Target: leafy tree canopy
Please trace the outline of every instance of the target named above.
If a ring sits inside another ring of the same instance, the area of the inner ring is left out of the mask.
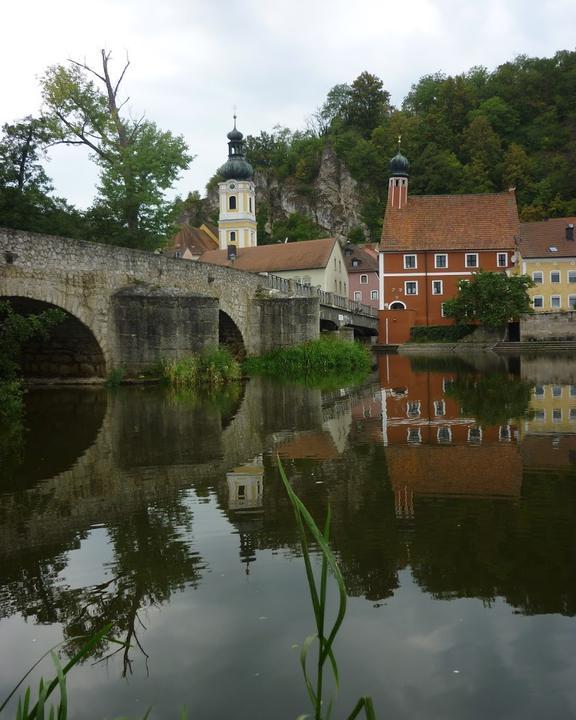
[[[528,275],[506,275],[505,273],[481,271],[472,275],[471,280],[461,280],[459,284],[458,293],[456,297],[443,303],[445,316],[454,318],[457,323],[464,323],[477,322],[488,327],[499,327],[523,314],[532,312],[528,290],[534,283]]]
[[[152,248],[162,243],[171,229],[172,213],[164,195],[192,159],[183,137],[159,129],[156,124],[142,116],[136,119],[124,111],[127,100],[119,101],[119,90],[129,65],[127,60],[117,80],[113,79],[110,70],[111,53],[101,50],[101,68],[95,69],[84,63],[69,61],[68,66],[58,65],[49,68],[42,79],[42,92],[45,105],[45,121],[57,144],[87,146],[100,168],[100,182],[94,210],[100,218],[104,217],[108,227],[116,226],[116,231],[112,233],[115,241],[130,246]]]

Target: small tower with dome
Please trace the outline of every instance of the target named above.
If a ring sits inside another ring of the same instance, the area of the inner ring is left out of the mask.
[[[253,180],[253,169],[250,163],[245,159],[244,150],[243,134],[236,128],[236,115],[234,115],[234,128],[227,134],[229,151],[228,160],[217,172],[223,180],[219,183],[219,249],[226,249],[233,245],[236,249],[248,247],[253,247],[257,245],[257,227],[255,211],[255,186]]]
[[[396,155],[391,159],[389,164],[390,174],[388,190],[388,207],[395,209],[401,209],[406,206],[408,197],[408,189],[409,163],[407,159],[401,152],[401,136],[398,139],[398,150]]]

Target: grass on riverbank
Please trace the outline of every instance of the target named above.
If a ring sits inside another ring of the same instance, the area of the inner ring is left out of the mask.
[[[366,373],[371,369],[372,357],[370,350],[365,346],[358,343],[345,341],[338,339],[321,338],[321,339],[289,347],[277,349],[261,357],[251,357],[246,359],[243,364],[243,369],[249,374],[261,374],[281,377],[298,378],[314,376],[343,375]]]
[[[197,387],[201,385],[215,387],[232,381],[239,380],[241,376],[241,369],[240,365],[226,348],[219,347],[197,354],[188,356],[175,360],[165,360],[162,364],[162,379],[177,389]]]

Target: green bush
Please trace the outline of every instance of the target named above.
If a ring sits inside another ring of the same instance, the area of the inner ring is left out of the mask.
[[[176,388],[188,388],[203,385],[215,386],[239,379],[241,375],[240,365],[226,348],[220,347],[201,352],[201,354],[187,356],[176,360],[167,360],[162,363],[162,375],[164,379]]]
[[[261,357],[250,357],[245,360],[243,366],[245,371],[249,374],[261,374],[292,377],[290,378],[315,375],[354,373],[362,371],[368,372],[371,366],[372,357],[369,349],[362,345],[337,339],[322,339],[275,350]]]
[[[468,335],[475,330],[477,326],[473,325],[443,325],[441,326],[415,326],[411,328],[410,334],[411,336],[410,341],[416,343],[429,343],[456,342]]]

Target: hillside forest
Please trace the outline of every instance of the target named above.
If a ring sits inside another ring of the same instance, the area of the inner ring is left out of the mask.
[[[281,127],[246,138],[246,153],[255,170],[257,188],[274,186],[280,194],[285,187],[302,200],[304,208],[314,208],[321,165],[328,149],[348,172],[357,187],[358,222],[347,230],[347,238],[353,242],[378,241],[386,198],[389,162],[399,145],[411,163],[410,194],[478,193],[504,190],[515,186],[522,221],[576,214],[576,51],[560,51],[550,58],[519,57],[492,70],[475,66],[463,74],[452,76],[441,73],[426,75],[413,85],[399,108],[393,106],[382,79],[365,71],[350,84],[334,85],[319,108],[310,115],[306,129],[294,130]],[[194,225],[213,218],[213,204],[194,192],[169,204],[159,198],[190,159],[182,140],[161,132],[149,122],[150,138],[143,144],[142,163],[148,162],[156,142],[172,164],[170,173],[159,173],[158,187],[148,190],[153,201],[162,206],[162,222],[148,222],[145,234],[130,226],[122,212],[122,173],[100,158],[104,180],[94,207],[82,212],[54,196],[42,162],[45,149],[54,139],[54,123],[42,118],[29,118],[4,126],[0,146],[0,225],[78,237],[104,242],[150,247],[165,244],[178,218],[184,216]],[[334,228],[319,224],[314,212],[285,212],[260,192],[258,205],[259,243],[307,239],[332,234]],[[66,91],[50,76],[52,94]],[[209,199],[219,178],[216,174],[207,185]],[[59,127],[58,142],[66,142],[65,128]],[[121,142],[114,138],[121,155]]]

